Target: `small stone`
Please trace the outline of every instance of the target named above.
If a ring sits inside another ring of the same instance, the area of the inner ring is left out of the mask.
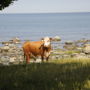
[[[72,45],[73,43],[73,41],[66,41],[65,44],[68,45]]]
[[[16,58],[17,57],[10,57],[10,61],[8,62],[12,63],[15,62]]]
[[[8,47],[10,46],[5,46],[1,47],[2,51],[4,51],[8,52],[10,48]]]
[[[9,65],[9,57],[7,56],[3,56],[2,55],[1,60],[2,65]]]
[[[55,41],[61,41],[61,38],[58,36],[56,36],[52,39]]]
[[[1,43],[7,46],[9,43],[10,42],[3,42]]]
[[[84,53],[89,54],[90,54],[90,44],[85,44],[83,51]]]
[[[78,53],[74,53],[70,56],[73,57],[77,57],[78,55]]]
[[[70,58],[70,55],[63,55],[63,58]]]
[[[17,37],[15,38],[14,38],[10,40],[12,43],[19,44],[21,40]]]

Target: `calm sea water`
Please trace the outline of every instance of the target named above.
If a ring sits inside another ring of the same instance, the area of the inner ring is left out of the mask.
[[[0,41],[3,41],[8,40],[14,37],[18,37],[22,40],[27,40],[25,39],[34,40],[38,40],[43,37],[48,36],[52,37],[56,36],[60,36],[61,37],[63,41],[68,40],[78,40],[83,38],[90,39],[90,13],[60,13],[62,14],[59,13],[55,14],[0,14]]]

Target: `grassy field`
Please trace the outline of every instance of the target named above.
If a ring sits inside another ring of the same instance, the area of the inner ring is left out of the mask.
[[[60,60],[57,60],[46,63],[32,63],[28,65],[22,64],[24,65],[18,65],[4,66],[0,66],[0,90],[90,90],[90,60],[88,59],[64,59]]]

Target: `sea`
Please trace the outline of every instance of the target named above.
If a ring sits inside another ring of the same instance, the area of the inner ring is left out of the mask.
[[[0,14],[0,42],[9,40],[16,37],[20,38],[22,40],[28,40],[35,41],[39,40],[44,37],[49,36],[47,37],[52,37],[52,38],[56,36],[59,36],[61,38],[62,42],[64,42],[68,40],[75,40],[86,39],[90,39],[90,13],[88,12],[84,13],[35,13],[27,14],[29,13],[25,14]]]

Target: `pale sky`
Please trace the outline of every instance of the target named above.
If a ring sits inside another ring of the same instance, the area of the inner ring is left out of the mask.
[[[15,1],[13,4],[1,11],[0,12],[1,13],[51,13],[49,12],[55,13],[53,12],[57,13],[60,12],[58,13],[63,12],[90,12],[90,0],[17,0],[19,1]]]

